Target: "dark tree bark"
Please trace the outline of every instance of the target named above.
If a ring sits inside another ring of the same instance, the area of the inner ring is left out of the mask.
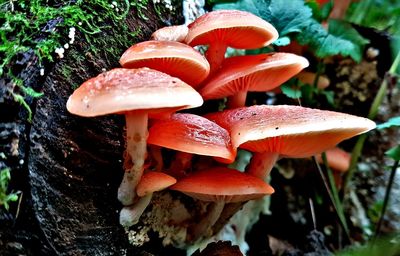
[[[15,69],[26,87],[31,87],[45,94],[36,101],[28,98],[28,103],[33,111],[32,123],[27,121],[27,112],[12,98],[11,91],[15,88],[11,79],[6,77],[0,78],[0,151],[5,152],[6,158],[0,160],[1,169],[8,167],[12,170],[12,182],[9,188],[22,191],[23,195],[20,205],[13,204],[9,213],[0,208],[0,255],[13,255],[17,254],[40,255],[151,255],[146,253],[178,255],[176,251],[172,254],[166,249],[159,253],[161,246],[156,238],[147,249],[137,248],[129,244],[126,234],[118,222],[118,212],[121,206],[116,199],[118,185],[122,178],[123,129],[124,121],[122,116],[109,116],[98,118],[81,118],[69,114],[65,107],[68,97],[73,91],[73,87],[102,72],[118,66],[119,55],[123,53],[129,45],[148,39],[153,31],[170,23],[182,23],[181,6],[174,5],[176,10],[173,17],[167,9],[155,10],[154,5],[149,5],[142,13],[148,20],[140,19],[133,7],[125,22],[131,32],[140,31],[133,42],[121,42],[120,28],[105,29],[99,34],[95,35],[91,43],[87,42],[84,36],[77,31],[76,42],[66,51],[65,58],[55,64],[47,64],[45,68],[47,76],[40,76],[38,60],[32,51],[22,54],[18,62],[12,63],[11,68]],[[20,213],[15,219],[17,207]]]

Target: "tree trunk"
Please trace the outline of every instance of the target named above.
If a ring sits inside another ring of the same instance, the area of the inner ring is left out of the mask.
[[[65,53],[65,57],[55,63],[45,63],[46,76],[40,76],[39,60],[31,50],[21,55],[18,61],[9,65],[24,82],[24,86],[33,88],[44,93],[36,102],[30,98],[26,99],[33,113],[32,123],[27,121],[27,112],[16,102],[12,95],[15,85],[10,77],[0,77],[0,151],[5,154],[0,160],[0,169],[10,168],[12,175],[11,189],[23,191],[21,203],[13,203],[9,213],[0,206],[0,255],[28,254],[34,255],[139,255],[147,252],[157,254],[163,250],[162,254],[179,255],[183,252],[173,249],[163,249],[158,239],[151,240],[150,245],[140,248],[130,245],[126,233],[118,222],[118,213],[121,207],[117,199],[117,189],[122,177],[123,133],[124,123],[123,116],[108,116],[97,118],[81,118],[68,113],[65,106],[67,100],[73,89],[89,78],[118,66],[119,57],[130,45],[148,39],[153,31],[165,25],[182,23],[181,8],[180,3],[176,3],[174,13],[159,3],[156,9],[152,2],[139,12],[132,5],[125,21],[130,33],[137,33],[134,41],[128,41],[124,31],[110,22],[100,33],[90,36],[92,40],[88,44],[87,37],[77,30],[75,41]],[[55,27],[56,21],[50,21],[48,25]]]

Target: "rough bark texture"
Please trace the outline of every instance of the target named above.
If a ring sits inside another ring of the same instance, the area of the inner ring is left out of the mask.
[[[26,112],[15,102],[10,93],[15,85],[6,77],[0,79],[0,132],[1,152],[5,152],[6,158],[0,161],[0,168],[10,167],[13,181],[10,187],[24,192],[19,208],[19,215],[16,219],[17,204],[12,205],[10,213],[0,209],[0,255],[14,255],[18,254],[35,255],[145,255],[157,252],[161,246],[155,238],[153,246],[147,246],[147,251],[129,245],[125,232],[118,223],[118,212],[121,207],[116,199],[118,185],[122,178],[123,129],[124,123],[122,116],[109,116],[98,118],[82,118],[71,115],[66,111],[65,104],[74,87],[80,85],[83,81],[100,73],[104,69],[108,70],[118,66],[119,55],[131,44],[148,39],[153,31],[170,23],[180,23],[182,17],[172,17],[169,11],[156,11],[152,3],[142,12],[149,20],[140,19],[133,10],[128,16],[126,22],[131,32],[141,30],[134,42],[121,42],[121,31],[117,29],[103,30],[90,45],[79,31],[75,43],[66,53],[66,57],[55,65],[46,65],[46,71],[51,70],[45,78],[39,75],[38,61],[31,51],[22,55],[18,63],[12,65],[18,70],[18,75],[26,85],[44,93],[35,103],[32,99],[27,99],[34,113],[32,123],[26,122]],[[180,6],[175,6],[177,14],[181,13]],[[165,251],[166,255],[171,252]]]

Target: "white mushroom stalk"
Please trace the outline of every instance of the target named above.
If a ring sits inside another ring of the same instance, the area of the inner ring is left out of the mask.
[[[189,228],[188,240],[194,242],[204,236],[208,236],[212,234],[212,230],[211,229],[217,221],[219,219],[220,215],[224,208],[226,202],[220,201],[217,202],[211,202],[208,206],[206,215],[202,217],[202,219]]]
[[[119,221],[122,226],[127,228],[136,224],[137,224],[141,216],[149,204],[152,198],[152,193],[140,198],[134,205],[128,206],[123,208],[120,213]]]
[[[148,134],[147,126],[148,124],[148,114],[145,112],[129,112],[125,115],[126,119],[126,157],[129,158],[125,160],[125,171],[124,176],[118,191],[118,200],[124,205],[131,205],[134,201],[136,197],[136,187],[142,176],[144,168],[144,164],[147,153],[147,144],[146,142]]]

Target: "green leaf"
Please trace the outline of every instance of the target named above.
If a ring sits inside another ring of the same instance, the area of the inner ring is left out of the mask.
[[[320,19],[323,20],[327,20],[332,10],[334,3],[334,2],[335,1],[331,0],[330,1],[321,7],[320,12]]]
[[[285,37],[281,37],[274,42],[273,43],[274,45],[279,46],[284,46],[289,45],[291,41],[289,37],[283,36]]]
[[[360,61],[362,57],[363,47],[370,42],[363,37],[348,23],[344,21],[331,19],[329,22],[329,33],[334,36],[343,43],[348,42],[348,46],[341,48],[340,54],[344,56],[348,56],[352,57],[355,61]]]
[[[385,152],[385,154],[396,161],[400,161],[400,145],[399,145],[395,147],[390,149],[389,150]]]
[[[313,13],[311,8],[307,6],[303,0],[291,0],[289,5],[287,0],[239,0],[238,2],[226,4],[216,4],[213,9],[234,9],[248,11],[258,16],[271,23],[277,30],[281,38],[288,37],[296,39],[302,45],[308,45],[314,52],[317,57],[325,57],[335,55],[349,56],[357,61],[361,61],[363,47],[369,41],[360,36],[357,31],[348,24],[342,21],[336,21],[334,20],[329,22],[329,32],[316,20],[313,17]],[[328,5],[326,8],[329,9]]]
[[[10,201],[14,202],[18,200],[18,193],[14,193],[7,195],[7,196],[6,200],[9,201]]]
[[[301,87],[301,91],[303,100],[306,104],[311,106],[312,105],[315,103],[314,95],[315,91],[315,87],[311,85],[306,84],[302,86]]]
[[[301,45],[309,45],[310,48],[314,50],[316,56],[323,58],[329,56],[337,55],[339,54],[343,56],[349,56],[358,62],[362,59],[362,54],[363,46],[368,43],[368,40],[364,39],[351,25],[342,21],[334,20],[329,20],[329,31],[325,30],[322,25],[315,21],[311,22],[309,26],[305,28],[302,33],[298,34],[296,38]]]
[[[400,126],[400,116],[391,118],[386,122],[379,125],[377,125],[377,129],[384,129],[389,128],[395,126]]]
[[[320,93],[325,96],[325,97],[327,101],[331,106],[335,106],[334,97],[334,92],[332,91],[325,90],[321,90]]]
[[[303,27],[307,26],[312,15],[312,11],[309,7],[305,6],[303,0],[291,0],[289,5],[286,0],[241,0],[235,3],[225,4],[218,4],[214,6],[213,10],[226,9],[236,9],[250,12],[262,18],[272,24],[276,28],[279,33],[280,37],[284,37],[291,33],[300,32],[302,31]]]
[[[283,84],[280,88],[283,94],[290,98],[295,99],[301,98],[302,94],[301,90],[298,90],[300,89],[294,87],[290,84],[286,83],[287,84]]]
[[[333,7],[333,0],[332,0],[321,6],[320,5],[316,0],[308,0],[307,2],[306,0],[306,5],[312,9],[313,17],[313,18],[319,22],[327,20]]]
[[[265,2],[262,4],[267,5],[267,8],[263,7],[260,8],[261,3],[257,4],[258,8],[259,7],[262,18],[268,21],[278,30],[280,37],[285,36],[291,33],[297,32],[301,32],[305,26],[307,26],[309,22],[312,17],[312,10],[304,4],[304,0],[291,0],[289,5],[287,0],[266,0],[261,2]]]

